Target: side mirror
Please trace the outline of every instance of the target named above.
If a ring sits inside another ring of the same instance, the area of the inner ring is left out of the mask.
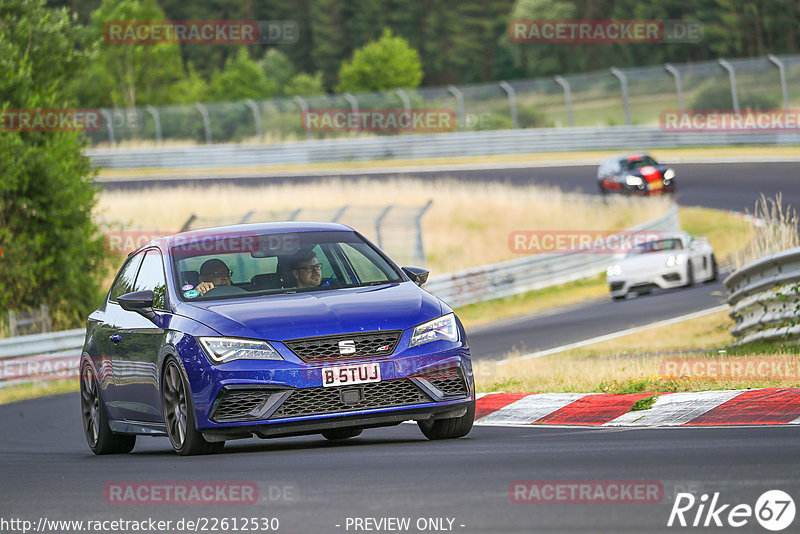
[[[415,283],[419,286],[421,286],[427,282],[430,271],[426,269],[418,267],[409,266],[405,267],[402,267],[403,272]]]
[[[117,297],[117,301],[124,310],[135,312],[140,314],[150,320],[154,319],[156,315],[152,308],[154,299],[154,295],[152,290],[147,290],[129,293]]]

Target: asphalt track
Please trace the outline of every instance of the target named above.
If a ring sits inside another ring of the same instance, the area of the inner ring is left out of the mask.
[[[433,532],[414,527],[419,518],[452,518],[454,532],[470,533],[577,532],[660,532],[684,530],[666,527],[676,492],[720,493],[719,503],[754,505],[758,496],[769,489],[783,489],[797,500],[800,495],[800,479],[792,466],[800,464],[800,427],[611,429],[541,427],[476,427],[466,439],[441,442],[426,441],[414,424],[366,431],[359,437],[336,445],[316,436],[263,441],[255,439],[227,443],[223,455],[182,458],[174,455],[166,438],[141,438],[131,455],[93,457],[81,433],[77,393],[0,406],[0,462],[3,478],[0,518],[46,519],[141,519],[174,520],[203,517],[278,517],[280,532],[299,533],[356,532],[345,528],[347,517],[410,517],[413,527],[404,532]],[[225,481],[257,483],[259,502],[248,505],[110,505],[103,494],[107,485],[125,482],[190,482]],[[657,503],[515,503],[508,490],[515,481],[588,481],[654,481],[664,489]],[[751,517],[749,525],[740,531],[762,531]],[[693,520],[696,505],[686,519]]]

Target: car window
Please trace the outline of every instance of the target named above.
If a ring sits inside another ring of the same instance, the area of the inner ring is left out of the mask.
[[[359,249],[366,245],[361,246],[354,244],[343,244],[341,247],[343,253],[348,260],[360,282],[365,283],[374,282],[386,279],[386,275]]]
[[[142,291],[149,290],[153,291],[154,296],[153,309],[165,309],[166,305],[166,282],[163,268],[161,255],[158,250],[152,249],[147,252],[136,279],[135,287],[135,291]]]
[[[128,258],[128,259],[121,269],[111,289],[109,296],[109,301],[115,301],[121,295],[134,291],[134,284],[138,270],[144,256],[144,252],[140,252],[135,255]]]

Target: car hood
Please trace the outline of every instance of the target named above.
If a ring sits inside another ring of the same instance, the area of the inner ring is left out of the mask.
[[[665,268],[667,259],[670,255],[677,255],[682,253],[686,254],[686,251],[676,250],[652,252],[628,257],[624,258],[622,261],[618,262],[622,269],[623,276],[627,273]]]
[[[646,182],[651,182],[662,178],[669,166],[661,164],[649,165],[636,169],[628,174],[642,177]]]
[[[444,312],[441,301],[417,286],[411,281],[377,286],[247,298],[210,301],[182,302],[176,311],[181,314],[189,316],[213,328],[225,336],[275,340],[279,341],[297,338],[367,331],[406,329],[439,316]]]

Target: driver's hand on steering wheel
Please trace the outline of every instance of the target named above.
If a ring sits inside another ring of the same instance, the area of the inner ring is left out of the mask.
[[[213,283],[209,282],[202,282],[195,287],[195,288],[200,294],[200,296],[204,295],[207,292],[215,287]]]

